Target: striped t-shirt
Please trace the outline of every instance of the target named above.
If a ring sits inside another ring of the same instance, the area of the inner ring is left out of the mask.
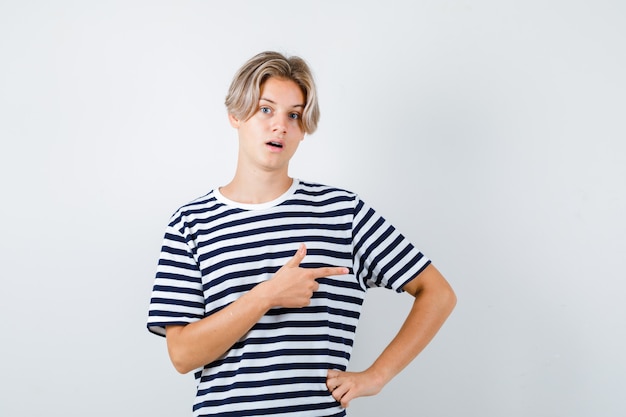
[[[259,283],[268,279],[293,256],[302,242],[307,246],[307,254],[300,267],[336,266],[349,268],[350,274],[317,279],[319,287],[306,308],[273,308],[224,355],[196,372],[197,390],[193,416],[345,416],[345,410],[333,399],[325,384],[328,369],[346,370],[366,289],[370,287],[385,287],[398,291],[428,265],[429,261],[390,224],[351,192],[323,185],[295,180],[289,190],[275,201],[256,205],[245,205],[228,200],[216,189],[182,207],[173,215],[165,233],[149,310],[148,330],[164,336],[166,325],[192,323],[217,312]]]

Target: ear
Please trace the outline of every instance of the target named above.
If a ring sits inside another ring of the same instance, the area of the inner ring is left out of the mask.
[[[236,129],[238,129],[240,124],[240,121],[233,115],[229,113],[228,115],[229,121],[232,127]]]

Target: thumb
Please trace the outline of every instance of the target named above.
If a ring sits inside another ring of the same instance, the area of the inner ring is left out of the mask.
[[[298,249],[294,255],[286,264],[287,265],[293,267],[298,267],[306,255],[306,247],[304,244],[300,244],[300,245]]]

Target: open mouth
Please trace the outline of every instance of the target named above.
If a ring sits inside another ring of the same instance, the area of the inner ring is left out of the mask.
[[[277,148],[283,148],[283,145],[281,143],[273,141],[269,141],[268,143],[267,141],[267,145]]]

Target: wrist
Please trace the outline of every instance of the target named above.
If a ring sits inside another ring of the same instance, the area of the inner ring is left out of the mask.
[[[377,386],[381,389],[390,381],[393,377],[385,366],[381,366],[375,362],[373,365],[368,368],[365,372],[368,374],[368,378]]]
[[[254,299],[253,302],[257,305],[263,308],[265,312],[276,306],[273,300],[273,290],[271,289],[271,285],[269,285],[269,281],[265,281],[258,284],[249,291],[248,295]]]

